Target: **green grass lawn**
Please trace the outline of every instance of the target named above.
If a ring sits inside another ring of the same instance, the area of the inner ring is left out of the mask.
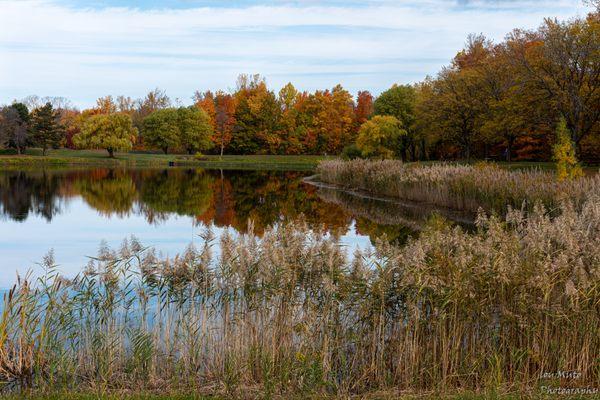
[[[255,170],[259,169],[276,170],[313,170],[320,161],[335,158],[335,156],[301,155],[225,155],[221,157],[217,155],[205,155],[201,159],[185,154],[169,154],[140,152],[116,153],[114,160],[110,158],[105,150],[76,150],[66,149],[48,150],[47,155],[42,157],[41,149],[27,149],[26,155],[18,155],[0,152],[0,167],[23,168],[45,166],[125,166],[158,167],[168,166],[171,161],[177,166],[193,166],[210,169],[244,169]],[[518,161],[516,162],[494,162],[500,166],[513,169],[530,168],[537,168],[547,170],[553,170],[556,166],[551,162],[534,162]],[[439,161],[424,161],[417,164],[428,165],[441,162]],[[598,167],[584,167],[587,171],[596,172]]]
[[[296,170],[309,170],[314,169],[318,162],[331,157],[306,155],[293,156],[281,155],[225,155],[221,157],[217,155],[207,155],[200,158],[182,154],[174,154],[138,153],[134,152],[126,153],[116,153],[114,160],[109,158],[106,151],[96,150],[73,150],[67,149],[49,150],[46,156],[42,156],[40,149],[29,149],[25,155],[0,155],[0,167],[11,167],[64,166],[168,166],[171,161],[177,166],[195,166],[205,168],[240,169],[273,169]]]

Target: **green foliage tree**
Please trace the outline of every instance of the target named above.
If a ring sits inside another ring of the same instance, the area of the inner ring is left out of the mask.
[[[34,110],[31,116],[30,128],[32,136],[33,142],[42,148],[43,154],[45,157],[48,147],[58,147],[60,144],[65,132],[63,127],[60,123],[60,117],[59,113],[55,111],[51,103],[47,102],[45,105]]]
[[[415,143],[413,135],[413,127],[415,120],[415,112],[416,96],[415,89],[409,85],[395,85],[389,89],[380,94],[380,96],[373,102],[374,115],[387,115],[392,116],[399,120],[406,131],[407,135],[403,136],[400,150],[400,154],[403,160],[407,159],[406,151],[409,146],[413,149],[413,158],[415,158]]]
[[[357,146],[364,157],[379,158],[392,158],[397,154],[399,146],[400,139],[407,134],[406,130],[402,128],[402,123],[395,116],[380,116],[378,115],[363,124],[359,130],[357,141]]]
[[[181,146],[179,124],[179,117],[177,109],[171,108],[158,110],[147,116],[143,122],[143,137],[145,144],[161,149],[167,155],[170,148]]]
[[[177,110],[178,120],[179,140],[182,147],[190,154],[199,151],[207,150],[211,148],[213,144],[211,140],[211,135],[213,135],[213,128],[208,114],[203,110],[196,107],[182,107]]]
[[[137,129],[133,127],[131,116],[124,114],[116,113],[114,114],[101,114],[92,116],[85,120],[80,132],[73,137],[73,143],[79,148],[94,148],[105,149],[109,152],[109,157],[114,158],[114,151],[128,151],[132,149],[137,133]]]
[[[561,118],[559,121],[556,131],[556,142],[553,148],[554,160],[556,161],[557,175],[559,180],[573,179],[584,175],[576,156],[574,143],[571,138],[571,134],[568,129],[565,119]]]
[[[400,85],[394,84],[391,88],[381,93],[375,100],[373,106],[375,115],[388,115],[393,116],[398,120],[402,122],[403,126],[409,126],[413,123],[414,119],[415,89],[409,85]]]

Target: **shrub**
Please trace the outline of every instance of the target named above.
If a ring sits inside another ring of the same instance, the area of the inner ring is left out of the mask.
[[[362,158],[362,153],[360,149],[355,145],[357,144],[352,144],[345,146],[342,151],[341,156],[344,160],[351,160],[359,158]]]

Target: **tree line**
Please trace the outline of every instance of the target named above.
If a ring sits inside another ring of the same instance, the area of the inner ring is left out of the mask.
[[[290,82],[275,93],[259,75],[240,75],[235,91],[195,92],[193,106],[181,107],[158,88],[142,99],[108,96],[98,99],[95,107],[81,111],[67,106],[61,101],[15,103],[0,110],[0,145],[14,148],[19,154],[28,146],[50,147],[103,148],[112,156],[117,151],[156,149],[168,152],[231,154],[342,154],[348,157],[397,157],[406,160],[477,158],[515,160],[549,160],[557,140],[557,129],[566,134],[577,157],[592,162],[600,162],[600,13],[596,11],[586,16],[566,21],[547,19],[536,30],[513,30],[501,43],[494,43],[481,35],[470,35],[465,46],[436,76],[412,85],[394,85],[376,97],[367,91],[359,91],[356,97],[340,85],[311,93],[297,90]]]

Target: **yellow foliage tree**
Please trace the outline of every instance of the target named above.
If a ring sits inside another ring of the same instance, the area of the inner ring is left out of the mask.
[[[110,158],[114,158],[114,151],[130,151],[137,135],[137,129],[132,126],[132,120],[129,115],[117,113],[111,114],[98,114],[85,119],[80,132],[73,136],[73,143],[79,148],[107,149]]]
[[[558,124],[556,132],[556,142],[553,148],[553,155],[556,162],[557,174],[559,180],[572,179],[582,176],[583,172],[581,167],[576,157],[575,151],[575,147],[570,134],[566,126],[566,121],[562,117]]]
[[[382,116],[378,115],[366,122],[360,127],[356,144],[364,157],[375,158],[392,158],[396,155],[400,144],[398,139],[407,134],[406,130],[402,128],[402,123],[396,118],[392,116]]]

